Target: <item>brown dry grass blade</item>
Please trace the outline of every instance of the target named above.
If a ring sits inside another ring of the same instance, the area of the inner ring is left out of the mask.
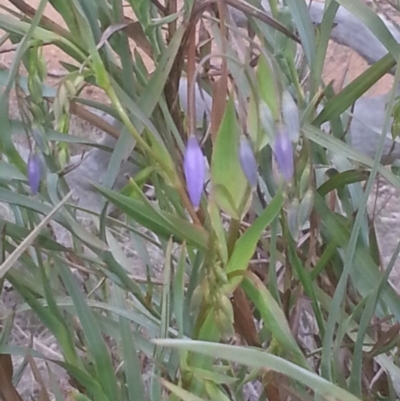
[[[4,401],[23,401],[21,397],[14,386],[12,380],[13,372],[13,368],[11,355],[7,354],[0,354],[0,398]]]
[[[175,20],[168,24],[168,42],[171,40],[176,31],[177,27],[177,21]],[[177,1],[175,0],[168,0],[167,3],[168,14],[171,15],[177,13]]]
[[[221,76],[219,80],[214,83],[213,88],[213,93],[211,115],[211,137],[214,144],[221,122],[223,118],[226,106],[228,74],[227,70],[226,63],[222,64]]]
[[[264,385],[264,390],[268,400],[273,401],[281,401],[280,392],[278,386],[275,384],[277,383],[279,378],[277,373],[272,371],[270,371],[265,375],[263,379]]]
[[[196,68],[196,30],[192,27],[190,36],[187,43],[187,77],[188,83],[187,87],[188,111],[188,128],[187,126],[188,135],[195,134],[196,130],[196,105],[195,92],[193,88],[195,84]]]
[[[185,32],[181,42],[181,44],[176,56],[167,81],[165,87],[164,93],[168,107],[174,122],[181,136],[184,137],[184,129],[182,123],[181,112],[179,104],[178,90],[184,64],[185,55],[187,54],[188,47],[195,30],[198,21],[201,17],[203,13],[213,2],[208,0],[201,2],[195,2],[191,12],[190,18],[182,22],[185,27]]]
[[[214,84],[213,93],[211,116],[211,136],[214,144],[225,110],[226,106],[226,99],[228,87],[228,76],[227,61],[225,57],[222,61],[221,70],[221,76],[219,80]],[[221,0],[218,0],[218,10],[220,14],[221,28],[222,48],[222,52],[225,53],[226,49],[226,44],[227,36],[225,23],[224,10]]]
[[[115,24],[108,28],[106,30],[103,35],[108,37],[116,31],[122,29],[127,35],[131,39],[150,57],[152,57],[152,49],[150,44],[146,37],[140,24],[127,17],[124,17],[124,23],[120,24]],[[54,32],[59,35],[67,38],[71,38],[70,32],[54,22],[46,16],[42,16],[40,23],[41,26]],[[24,14],[32,18],[33,18],[36,12],[35,8],[26,3],[22,0],[7,0]],[[111,29],[111,33],[107,32]]]
[[[234,313],[234,325],[236,332],[240,334],[244,338],[248,345],[256,347],[260,347],[261,346],[259,338],[255,324],[253,318],[253,314],[250,305],[249,301],[240,287],[233,293],[233,302],[232,302]]]
[[[84,120],[115,138],[118,139],[121,131],[114,126],[103,119],[99,116],[86,109],[86,108],[80,105],[75,102],[71,102],[70,109],[71,113]],[[54,100],[49,98],[46,100],[52,101]]]
[[[46,385],[45,384],[38,368],[36,364],[34,359],[31,354],[28,354],[27,357],[34,377],[37,383],[39,384],[40,388],[38,399],[38,401],[51,401],[48,393],[46,389]]]
[[[199,34],[199,47],[198,51],[199,53],[200,59],[202,59],[210,54],[212,50],[212,38],[204,23],[203,19],[201,19],[200,22],[199,31],[198,36]],[[203,64],[203,71],[206,76],[210,69],[210,61],[209,59],[204,63]]]
[[[138,21],[135,22],[124,16],[125,21],[126,22],[122,23],[113,24],[107,27],[103,33],[97,46],[98,50],[103,46],[114,33],[121,30],[126,33],[126,35],[134,41],[139,48],[145,52],[148,57],[153,58],[153,54],[151,45],[144,33],[143,29]]]
[[[45,28],[52,31],[61,36],[67,38],[71,38],[70,33],[65,29],[51,20],[45,16],[41,17],[40,25]],[[28,4],[21,0],[7,0],[12,4],[24,14],[31,18],[35,17],[36,9],[32,7]]]
[[[397,337],[398,339],[398,334],[400,330],[400,324],[395,324],[395,325],[385,332],[380,333],[377,341],[373,347],[367,354],[368,356],[372,357],[377,353],[379,353],[381,349],[393,342]]]
[[[129,17],[124,17],[125,19],[126,27],[122,29],[127,35],[131,39],[136,43],[138,47],[144,51],[150,58],[153,58],[153,54],[151,45],[143,31],[142,27],[138,21],[132,21]]]

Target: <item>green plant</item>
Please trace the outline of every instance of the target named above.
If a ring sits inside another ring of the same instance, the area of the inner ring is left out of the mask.
[[[379,269],[379,250],[371,223],[365,215],[367,198],[378,173],[400,189],[400,180],[380,165],[384,135],[374,161],[358,153],[342,141],[346,130],[340,116],[383,75],[396,65],[399,54],[397,43],[376,16],[358,0],[331,1],[316,33],[303,0],[287,0],[284,9],[271,0],[272,19],[240,1],[211,2],[222,15],[220,26],[206,12],[210,2],[185,1],[180,7],[172,0],[165,6],[155,1],[89,0],[42,0],[36,10],[21,1],[9,0],[19,11],[2,6],[0,26],[17,48],[11,70],[0,70],[3,92],[0,102],[1,131],[0,150],[5,157],[0,174],[0,200],[11,206],[14,222],[2,218],[2,259],[0,281],[6,278],[26,301],[15,312],[31,309],[52,334],[65,359],[48,361],[60,365],[72,379],[72,399],[81,400],[242,400],[247,384],[260,383],[260,399],[292,396],[301,399],[396,399],[399,373],[396,338],[400,316],[399,297],[388,284],[388,277],[400,248],[383,274]],[[136,150],[150,169],[141,172],[155,190],[156,202],[149,201],[143,191],[142,181],[132,179],[122,193],[110,190],[124,156],[115,150],[103,185],[92,184],[127,217],[118,223],[104,212],[94,217],[98,227],[97,235],[81,225],[74,204],[65,197],[70,191],[63,177],[69,157],[68,143],[80,141],[68,132],[70,113],[85,106],[106,110],[125,125],[120,140],[134,137]],[[373,30],[390,53],[335,95],[321,78],[329,34],[339,4],[353,11]],[[209,127],[198,126],[193,89],[188,92],[188,114],[183,116],[177,100],[179,81],[184,71],[190,88],[196,79],[214,96],[209,135],[200,139],[210,169],[200,205],[192,205],[187,192],[183,164],[187,138],[200,130],[204,135]],[[26,165],[13,144],[16,122],[8,119],[8,100],[13,87],[21,103],[21,118],[33,150],[39,152],[46,166],[38,195],[32,196],[26,177]],[[43,47],[51,44],[58,47],[73,60],[62,63],[67,72],[57,88],[47,86]],[[142,281],[132,274],[132,259],[127,258],[116,238],[116,225],[127,230],[144,265]],[[49,230],[33,230],[57,207],[54,219],[73,235],[73,249],[56,243]],[[226,4],[246,12],[253,36],[235,27],[224,17]],[[255,171],[244,168],[251,153],[239,158],[239,145],[246,135],[258,166],[257,187],[251,182]],[[110,104],[106,105],[81,96],[87,84],[102,89]],[[9,344],[9,330],[4,330],[0,339],[0,355],[11,355],[24,351]],[[50,3],[63,18],[64,27],[43,17],[46,4]],[[395,99],[392,90],[383,131],[387,131]],[[156,247],[158,259],[152,264],[146,245]],[[333,135],[326,135],[319,127],[329,120]],[[0,388],[15,389],[10,374]],[[10,358],[0,359],[1,369],[10,371]],[[47,391],[63,399],[55,382]],[[295,41],[302,42],[302,58],[298,61]],[[369,324],[372,320],[389,324],[389,330]],[[155,61],[152,67],[143,62],[146,52]],[[284,177],[284,181],[274,165],[274,154]],[[208,23],[196,37],[195,26]],[[122,18],[129,11],[138,22]],[[247,347],[233,346],[234,339]],[[376,376],[372,389],[366,385]],[[211,53],[211,42],[218,48]],[[400,80],[396,69],[395,84]]]

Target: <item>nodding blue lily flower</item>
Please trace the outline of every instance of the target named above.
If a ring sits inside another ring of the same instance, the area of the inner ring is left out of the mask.
[[[27,171],[28,181],[32,194],[37,194],[40,184],[42,172],[41,169],[41,164],[39,156],[35,153],[31,153],[29,157],[27,167]]]
[[[292,180],[294,173],[294,163],[293,156],[294,158],[293,146],[287,131],[283,126],[278,131],[275,137],[272,148],[280,171],[285,181],[289,182]]]
[[[250,145],[248,141],[245,137],[241,137],[239,147],[239,160],[243,171],[252,189],[254,189],[257,185],[258,176],[257,171],[257,163],[254,154]]]
[[[191,202],[196,211],[199,209],[205,178],[205,164],[203,154],[199,144],[195,136],[192,135],[188,138],[186,150],[184,156],[184,171],[188,194]]]

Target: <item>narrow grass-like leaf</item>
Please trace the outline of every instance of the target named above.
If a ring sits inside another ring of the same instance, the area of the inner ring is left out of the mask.
[[[71,5],[61,0],[49,0],[50,3],[63,19],[68,27],[71,35],[74,35],[74,39],[79,43],[81,39],[79,33],[78,27],[76,21]]]
[[[71,197],[72,193],[69,193],[41,222],[21,243],[15,250],[0,266],[0,279],[4,276],[11,267],[14,266],[19,258],[33,242],[37,237],[42,229],[50,222],[53,217],[61,208],[68,200]]]
[[[124,196],[95,184],[92,185],[97,189],[109,200],[137,222],[166,239],[173,235],[175,240],[180,242],[185,241],[202,249],[206,249],[207,245],[207,235],[205,230],[193,225],[187,221],[179,218],[169,213],[157,210],[145,203]]]
[[[0,218],[0,226],[4,234],[11,237],[14,241],[18,241],[22,238],[26,238],[30,234],[30,230],[25,227],[20,226],[16,224]],[[40,247],[41,249],[45,249],[50,251],[61,252],[66,252],[68,249],[54,240],[48,236],[44,234],[38,234],[31,245]]]
[[[263,350],[259,350],[245,347],[235,346],[209,342],[185,340],[179,340],[161,339],[159,340],[152,340],[156,343],[161,345],[194,352],[216,358],[224,359],[254,368],[261,369],[269,369],[287,376],[314,390],[319,395],[330,401],[344,400],[349,401],[360,401],[357,397],[326,380],[314,373],[281,358],[267,353]]]
[[[343,217],[331,212],[324,199],[316,194],[315,201],[316,210],[319,215],[324,217],[321,221],[321,231],[330,244],[328,249],[332,252],[336,247],[345,249],[349,241],[351,233],[350,231],[351,225],[344,225]],[[381,274],[378,268],[374,263],[366,247],[359,243],[356,249],[352,275],[353,283],[362,296],[366,296],[376,289],[376,283],[381,279]],[[380,302],[386,304],[397,320],[400,322],[400,296],[395,292],[391,286],[387,286],[381,291]],[[344,260],[344,256],[341,258]]]
[[[271,333],[274,339],[279,345],[281,348],[282,352],[286,353],[297,363],[308,370],[309,365],[292,334],[286,318],[282,310],[274,299],[271,294],[258,277],[249,271],[243,280],[241,284],[247,295],[257,308],[263,320],[265,326]]]
[[[388,132],[391,113],[394,104],[395,96],[395,88],[399,84],[400,78],[400,68],[397,68],[395,78],[394,86],[391,91],[381,135],[371,173],[366,185],[365,192],[359,205],[354,224],[346,250],[343,271],[336,288],[326,327],[325,335],[323,339],[323,345],[321,361],[321,371],[323,376],[327,378],[332,378],[331,359],[332,346],[334,341],[334,329],[339,317],[340,311],[345,293],[349,276],[354,269],[353,260],[356,253],[357,243],[369,195],[373,186],[374,180],[379,169],[381,157],[383,152],[386,137],[384,133]]]
[[[60,220],[64,226],[84,243],[90,246],[95,249],[105,251],[103,250],[107,250],[107,246],[96,236],[86,229],[80,224],[76,220],[65,208],[59,212],[64,220]],[[57,204],[59,201],[58,190],[58,186],[59,178],[57,174],[47,174],[47,183],[48,193],[53,202],[53,203]]]
[[[63,352],[63,355],[66,361],[75,364],[77,363],[76,355],[76,351],[71,345],[69,335],[69,333],[65,331],[65,328],[56,317],[52,315],[43,307],[30,290],[21,283],[21,280],[15,280],[11,275],[7,275],[9,280],[30,306],[31,308],[55,337],[58,341]]]
[[[121,336],[121,343],[124,362],[124,368],[128,393],[129,401],[134,401],[138,399],[145,401],[147,400],[143,383],[143,377],[138,354],[132,332],[132,327],[129,321],[123,317],[119,317],[119,324]],[[127,307],[124,299],[124,295],[123,291],[116,289],[119,307],[123,309]]]
[[[314,64],[316,48],[314,31],[308,8],[306,2],[303,0],[287,0],[287,6],[291,12],[292,17],[296,25],[300,38],[303,47],[309,64],[311,66]]]
[[[0,119],[3,124],[1,141],[0,142],[0,149],[5,152],[9,159],[20,171],[24,172],[25,166],[22,159],[18,153],[12,140],[8,116],[9,106],[8,102],[11,89],[15,79],[17,78],[20,64],[24,54],[29,46],[29,42],[36,32],[47,3],[47,0],[41,0],[35,15],[30,24],[26,25],[27,30],[17,49],[11,65],[8,80],[5,85],[5,89],[0,98]],[[0,15],[0,24],[3,26],[2,22],[7,25],[7,20],[1,21],[5,16]],[[8,16],[11,20],[15,19]]]
[[[97,378],[109,401],[114,400],[118,393],[116,379],[109,351],[102,336],[102,334],[86,301],[81,292],[77,283],[68,267],[64,265],[59,267],[59,272],[66,287],[74,303],[75,309],[84,333],[88,349],[94,361]]]
[[[180,250],[180,255],[178,260],[177,267],[173,283],[173,303],[174,313],[176,321],[179,337],[183,338],[184,327],[184,323],[185,315],[184,317],[185,285],[184,279],[185,281],[186,249],[186,245],[187,244],[183,243]]]
[[[94,379],[87,371],[80,369],[73,365],[60,361],[52,361],[62,367],[74,378],[79,382],[90,396],[93,397],[93,400],[104,401],[108,401],[116,398],[109,398],[105,393],[102,387],[99,382]],[[115,392],[114,397],[117,396]]]
[[[378,303],[381,292],[384,287],[389,285],[388,282],[390,274],[400,253],[400,242],[399,242],[392,256],[388,266],[386,268],[380,280],[377,284],[376,289],[369,297],[365,306],[365,308],[361,318],[357,335],[357,339],[355,343],[350,380],[349,390],[360,398],[362,395],[362,378],[363,356],[363,350],[370,325]]]
[[[220,256],[224,264],[226,264],[228,260],[228,253],[226,239],[226,234],[221,220],[220,211],[214,199],[212,197],[208,202],[207,207],[213,229],[215,234],[217,238],[216,245],[219,249]]]
[[[311,301],[312,306],[319,329],[322,336],[323,336],[325,332],[324,321],[323,316],[321,311],[315,294],[312,280],[310,274],[302,264],[296,252],[296,248],[293,240],[289,239],[290,242],[289,247],[289,258],[290,262],[297,274],[304,288],[306,294]]]
[[[359,182],[365,181],[369,176],[369,172],[362,171],[356,170],[349,170],[341,173],[336,173],[328,180],[317,189],[320,195],[323,196],[327,195],[330,192],[342,187],[346,187],[347,185]]]
[[[370,168],[373,166],[374,160],[367,156],[346,145],[344,142],[336,138],[321,131],[315,127],[306,123],[305,123],[302,130],[305,136],[315,143],[336,153],[340,154],[364,165]],[[400,189],[400,179],[389,170],[383,166],[379,166],[378,169],[379,174],[386,179],[396,188]]]
[[[165,388],[166,388],[171,392],[181,399],[183,401],[204,401],[204,398],[201,398],[193,394],[179,386],[165,380],[166,379],[161,379],[161,382]]]
[[[340,115],[344,112],[358,99],[396,65],[396,61],[390,53],[374,64],[361,74],[349,84],[339,93],[333,98],[327,102],[322,110],[313,122],[313,125],[318,126]]]
[[[12,164],[8,163],[4,161],[0,161],[0,178],[1,180],[10,181],[15,180],[22,181],[26,181],[26,177]]]
[[[266,228],[277,216],[280,212],[284,201],[282,193],[278,192],[264,211],[243,234],[236,243],[229,261],[225,270],[227,274],[232,276],[229,280],[229,284],[227,284],[225,290],[229,293],[233,291],[241,281],[243,277],[235,276],[233,273],[247,270],[248,264],[254,253],[258,242],[263,232]]]
[[[329,43],[331,30],[332,30],[334,21],[339,5],[337,2],[330,2],[325,9],[325,11],[321,23],[319,35],[317,43],[315,58],[313,61],[313,65],[314,79],[318,81],[321,77],[325,61],[327,48]]]
[[[274,70],[271,61],[266,59],[264,55],[261,55],[257,67],[257,82],[259,86],[259,94],[260,98],[266,103],[270,110],[274,119],[277,120],[279,119],[279,101],[278,103],[279,84]],[[257,139],[253,138],[256,144],[258,143]]]

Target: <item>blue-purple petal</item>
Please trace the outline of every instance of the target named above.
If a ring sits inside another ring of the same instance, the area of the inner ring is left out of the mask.
[[[251,187],[254,188],[257,186],[258,177],[257,168],[257,163],[253,152],[249,143],[245,137],[241,137],[239,147],[239,158],[242,169]]]
[[[41,164],[39,156],[36,154],[31,154],[29,157],[27,167],[27,171],[28,181],[32,194],[36,194],[38,192],[40,184],[41,178]]]
[[[286,181],[288,182],[292,180],[294,173],[293,147],[291,140],[285,129],[280,129],[275,138],[273,146],[273,150],[278,166],[280,172]]]
[[[197,210],[199,207],[205,179],[205,166],[203,154],[198,142],[195,136],[190,136],[188,140],[184,158],[184,171],[188,194],[193,206]]]

